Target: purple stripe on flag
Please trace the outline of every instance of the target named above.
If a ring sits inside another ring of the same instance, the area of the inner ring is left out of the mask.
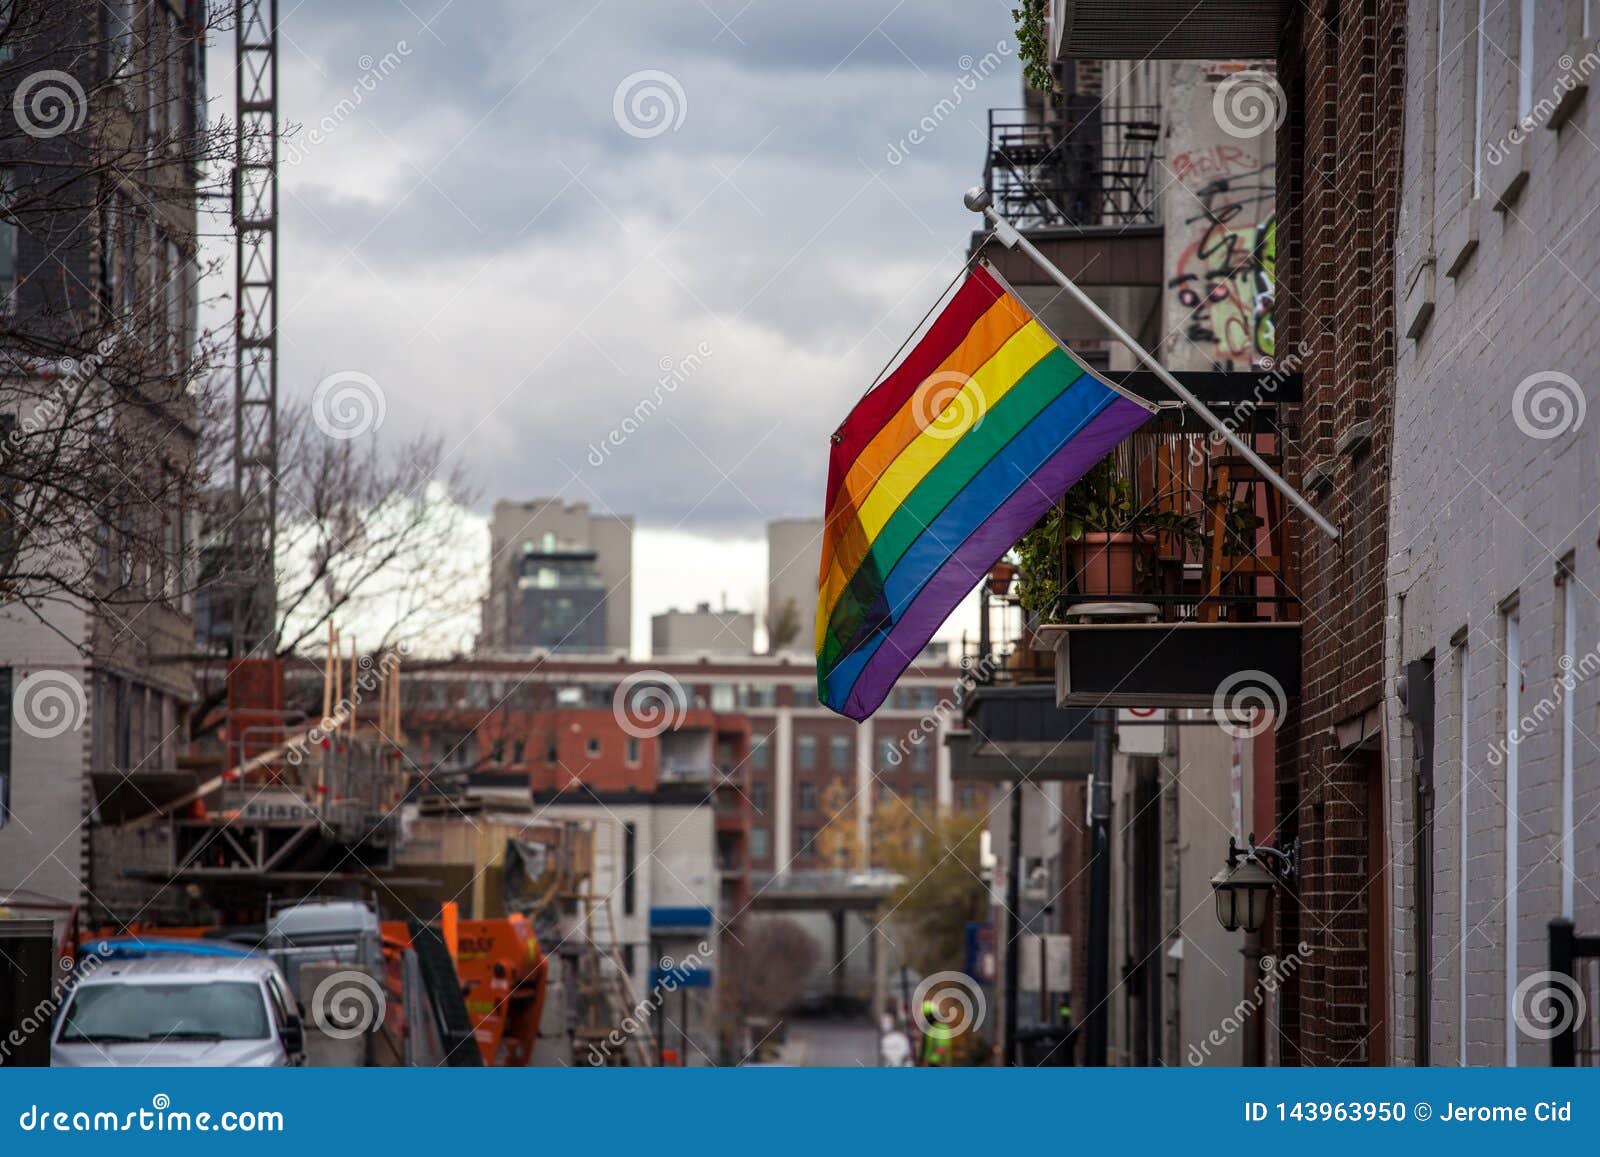
[[[840,713],[859,721],[868,717],[880,706],[899,677],[961,601],[1053,502],[1117,445],[1152,416],[1149,411],[1121,396],[1051,457],[951,554],[909,605],[858,676]]]

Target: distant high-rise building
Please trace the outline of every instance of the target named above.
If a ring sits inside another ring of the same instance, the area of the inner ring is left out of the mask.
[[[776,519],[768,524],[768,567],[767,612],[768,648],[771,653],[789,652],[809,655],[814,653],[814,632],[822,535],[824,522],[821,518]]]
[[[755,616],[751,613],[728,610],[713,610],[709,604],[702,603],[693,611],[670,610],[652,616],[652,656],[656,658],[706,656],[729,657],[748,657],[754,653]]]
[[[592,513],[587,504],[551,499],[496,502],[491,521],[489,593],[483,607],[480,650],[540,649],[575,653],[628,652],[631,642],[632,518]]]

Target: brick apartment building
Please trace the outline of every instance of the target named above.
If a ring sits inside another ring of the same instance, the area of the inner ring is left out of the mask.
[[[1279,735],[1278,844],[1299,838],[1303,857],[1295,897],[1279,893],[1276,951],[1290,954],[1302,940],[1311,949],[1285,989],[1279,1026],[1282,1064],[1384,1064],[1389,1058],[1384,745],[1384,613],[1396,344],[1394,259],[1400,188],[1406,35],[1404,3],[1373,4],[1341,0],[1316,8],[1291,6],[1277,67],[1287,112],[1278,132],[1279,275],[1276,315],[1280,349],[1302,351],[1303,397],[1299,438],[1286,444],[1285,466],[1342,532],[1336,543],[1301,523],[1302,691]]]
[[[728,860],[759,881],[793,870],[831,867],[818,852],[817,835],[828,823],[829,788],[865,803],[853,813],[863,830],[874,807],[896,796],[930,815],[936,807],[977,806],[977,789],[957,800],[942,735],[948,713],[937,710],[961,674],[955,666],[915,665],[904,675],[889,702],[872,720],[858,724],[835,715],[816,702],[814,669],[807,663],[765,658],[641,662],[573,657],[473,658],[407,671],[405,693],[408,736],[417,768],[443,781],[452,773],[526,775],[537,799],[577,790],[608,798],[640,798],[694,784],[708,798],[706,771],[718,772],[716,803],[729,813],[747,808],[748,833],[742,849],[727,845]]]

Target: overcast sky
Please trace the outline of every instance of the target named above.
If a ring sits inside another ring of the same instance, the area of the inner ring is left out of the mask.
[[[764,584],[763,523],[772,518],[820,514],[829,434],[957,269],[975,219],[961,207],[961,191],[981,177],[987,109],[1020,101],[1008,0],[337,0],[280,0],[280,117],[301,128],[285,145],[281,177],[280,390],[306,397],[331,373],[367,374],[383,392],[385,441],[434,430],[471,468],[485,499],[557,494],[637,519],[635,617],[701,599],[753,606]],[[217,113],[232,114],[232,37],[211,56]],[[935,126],[918,145],[907,138],[925,117]],[[662,390],[663,366],[682,380]]]

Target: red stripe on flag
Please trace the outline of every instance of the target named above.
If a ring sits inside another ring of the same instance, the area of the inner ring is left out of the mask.
[[[832,512],[838,491],[851,465],[880,429],[898,412],[922,382],[940,366],[977,322],[1006,292],[982,266],[975,266],[967,279],[922,338],[901,363],[882,383],[861,399],[836,433],[830,463],[824,510]]]

